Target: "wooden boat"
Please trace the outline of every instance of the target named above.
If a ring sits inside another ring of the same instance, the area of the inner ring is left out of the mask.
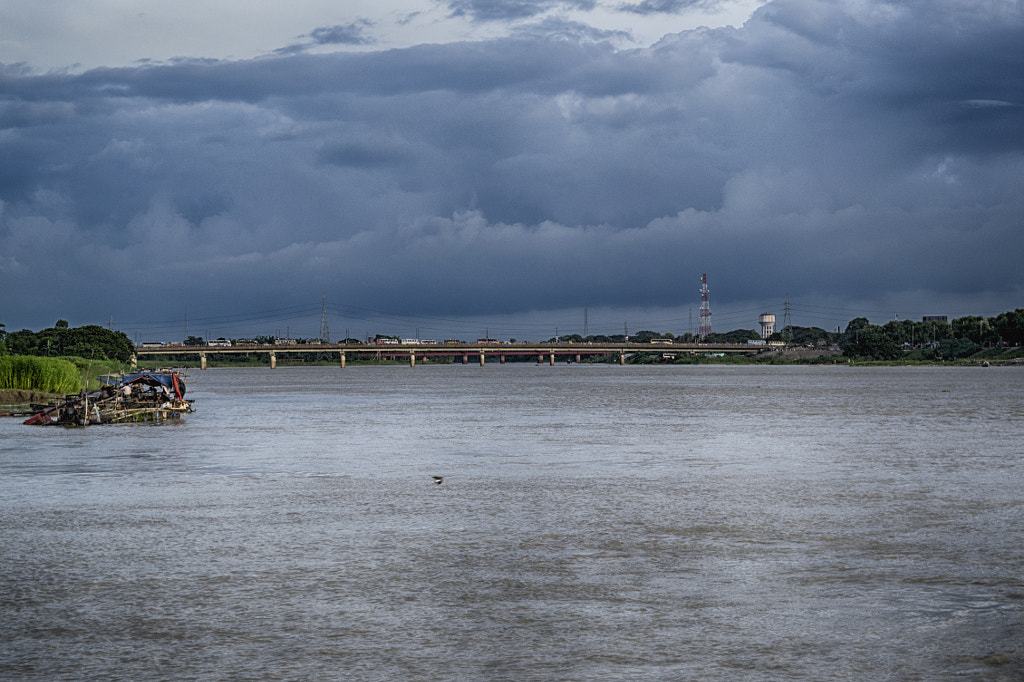
[[[99,390],[66,396],[61,400],[46,406],[32,406],[37,412],[22,423],[28,425],[48,425],[81,426],[100,424],[165,421],[177,419],[193,411],[193,401],[184,398],[186,388],[183,374],[170,370],[104,376],[99,379],[105,385]]]

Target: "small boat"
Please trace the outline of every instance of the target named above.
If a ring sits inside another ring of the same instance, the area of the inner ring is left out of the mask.
[[[100,390],[65,396],[62,400],[44,406],[38,405],[33,406],[35,413],[22,423],[29,425],[49,425],[82,426],[97,424],[144,422],[155,422],[178,419],[183,415],[194,411],[192,407],[193,401],[184,398],[186,388],[183,374],[170,370],[103,376],[100,380],[104,385]]]

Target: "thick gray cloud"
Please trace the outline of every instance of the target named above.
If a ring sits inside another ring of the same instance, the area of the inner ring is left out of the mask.
[[[363,19],[349,24],[315,28],[308,36],[302,36],[300,41],[274,51],[278,54],[297,54],[318,46],[331,45],[346,45],[353,46],[374,44],[374,40],[366,34],[367,30],[373,26],[373,22]]]
[[[717,5],[722,4],[719,0],[644,0],[638,3],[629,3],[620,5],[620,10],[640,14],[674,14],[696,9],[710,9]]]
[[[464,16],[476,21],[506,21],[534,17],[553,10],[592,10],[596,5],[596,0],[447,0],[446,4],[453,16]]]
[[[518,38],[533,39],[563,39],[583,42],[626,41],[632,41],[632,34],[625,30],[616,30],[598,29],[584,23],[557,17],[548,17],[540,21],[514,26],[511,31],[511,35]]]
[[[1024,305],[1019,260],[1024,220],[1024,13],[1019,4],[955,1],[887,3],[777,0],[762,7],[745,26],[671,34],[649,49],[618,51],[608,44],[567,40],[567,32],[352,54],[295,54],[236,61],[199,60],[37,75],[15,65],[0,69],[0,319],[9,329],[49,326],[60,316],[75,324],[117,322],[128,331],[188,314],[227,326],[235,313],[284,309],[313,301],[316,319],[300,333],[316,335],[321,295],[336,304],[394,314],[371,333],[418,320],[511,319],[590,306],[616,320],[658,309],[664,330],[684,330],[702,271],[710,274],[715,312],[727,328],[753,328],[756,312],[789,296],[808,313],[793,323],[831,326],[859,315],[993,314]]]

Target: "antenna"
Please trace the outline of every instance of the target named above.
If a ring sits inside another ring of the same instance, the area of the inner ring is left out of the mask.
[[[711,322],[711,314],[708,295],[709,291],[707,284],[707,276],[705,272],[701,278],[702,285],[700,290],[701,296],[701,304],[699,314],[700,324],[698,336],[702,340],[712,333]]]

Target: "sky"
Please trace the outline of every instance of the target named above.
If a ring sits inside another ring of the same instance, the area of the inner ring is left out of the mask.
[[[0,322],[9,331],[95,323],[123,331],[137,343],[197,336],[316,338],[326,321],[332,340],[382,333],[401,337],[542,340],[557,335],[698,330],[701,277],[707,272],[712,330],[756,329],[759,313],[832,331],[861,316],[877,324],[927,315],[992,316],[1024,305],[1024,1],[1011,0],[297,0],[287,3],[120,0],[0,1]]]

